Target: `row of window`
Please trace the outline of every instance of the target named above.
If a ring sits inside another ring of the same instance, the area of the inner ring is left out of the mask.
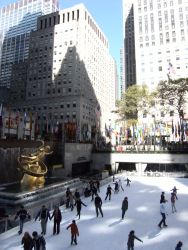
[[[174,111],[170,111],[169,115],[171,116],[169,117],[173,117],[174,115]],[[160,114],[160,116],[164,118],[165,117],[165,113],[162,111]],[[143,114],[143,118],[147,118],[147,112],[144,112]],[[155,118],[155,115],[152,115],[153,118]]]

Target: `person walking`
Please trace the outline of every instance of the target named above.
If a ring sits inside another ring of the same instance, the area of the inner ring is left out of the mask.
[[[133,230],[131,230],[128,236],[127,246],[127,250],[134,250],[134,241],[135,239],[143,243],[144,242],[135,235],[135,231]]]
[[[128,209],[128,197],[125,197],[122,203],[122,209],[121,207],[122,211],[122,219],[124,219],[125,213]]]
[[[166,201],[162,201],[162,203],[160,205],[160,211],[162,218],[158,225],[158,227],[162,228],[161,227],[162,223],[164,227],[167,227],[166,220],[166,215],[168,215],[166,211],[165,202]]]
[[[35,249],[33,250],[46,250],[46,242],[43,236],[41,235],[37,235],[39,234],[35,231],[34,230],[32,234],[33,238],[33,247],[31,247]]]
[[[176,246],[175,249],[176,250],[181,250],[183,248],[181,248],[183,245],[184,244],[180,241],[179,241]]]
[[[96,214],[98,218],[99,210],[101,215],[103,218],[102,205],[102,199],[100,198],[98,194],[96,194],[94,204],[95,202]]]
[[[111,195],[112,189],[110,185],[109,184],[107,188],[105,200],[107,200],[108,196],[110,201],[111,199]]]
[[[76,201],[76,205],[75,203],[77,210],[77,215],[80,220],[80,218],[82,205],[86,207],[88,206],[86,205],[82,202],[80,198],[77,200]]]
[[[45,206],[44,204],[41,209],[39,211],[35,219],[35,222],[39,217],[39,219],[41,222],[41,226],[42,232],[40,233],[45,235],[46,233],[46,231],[48,219],[50,219],[50,215],[49,211]]]
[[[23,205],[21,205],[20,208],[21,209],[17,212],[15,217],[14,220],[18,220],[16,219],[19,218],[19,224],[20,228],[18,232],[18,234],[22,234],[24,222],[25,222],[26,218],[30,219],[31,218],[29,214],[26,209],[25,209]]]
[[[62,219],[61,211],[60,210],[58,206],[55,206],[55,208],[50,219],[54,218],[53,234],[54,236],[57,232],[58,235],[60,231],[60,223]]]
[[[171,194],[171,201],[172,213],[177,212],[175,204],[176,200],[178,199],[176,194],[177,193],[173,192]]]
[[[75,220],[72,220],[72,223],[67,227],[67,231],[70,227],[71,229],[71,244],[72,246],[73,242],[77,245],[77,236],[79,236],[79,233],[78,228],[76,224]]]
[[[22,236],[21,244],[23,245],[23,249],[26,250],[31,250],[33,246],[33,240],[31,236],[28,232],[25,232],[23,238]]]

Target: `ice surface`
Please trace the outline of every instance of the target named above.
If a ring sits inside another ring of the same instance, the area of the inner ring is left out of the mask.
[[[47,250],[61,250],[73,248],[80,250],[127,250],[127,239],[129,231],[134,229],[136,235],[143,240],[143,243],[135,240],[135,250],[174,250],[176,244],[180,239],[183,243],[183,249],[188,250],[188,179],[182,178],[154,177],[129,177],[132,181],[130,187],[126,187],[125,174],[121,174],[115,178],[121,178],[125,190],[113,195],[111,201],[104,201],[107,185],[101,187],[100,197],[103,199],[103,208],[104,217],[96,217],[94,205],[91,201],[91,197],[87,198],[83,198],[83,202],[88,206],[82,208],[80,221],[76,216],[76,208],[72,212],[61,207],[62,213],[61,231],[59,235],[53,236],[53,221],[49,221],[47,227],[47,233],[45,237],[47,244]],[[15,228],[5,233],[0,235],[0,250],[12,250],[23,249],[20,242],[23,235],[18,235],[18,228]],[[163,190],[169,202],[166,205],[168,212],[167,221],[168,227],[160,230],[157,225],[161,219],[159,208],[160,195]],[[67,225],[73,220],[71,219],[76,219],[80,234],[78,238],[78,246],[70,246],[70,231],[66,230]],[[178,189],[178,199],[176,203],[177,213],[171,213],[170,191],[175,185]],[[40,222],[32,221],[24,224],[24,231],[31,233],[35,230],[41,233]],[[128,197],[129,207],[124,220],[121,220],[121,202],[126,195]],[[111,181],[111,186],[114,187],[114,185]]]

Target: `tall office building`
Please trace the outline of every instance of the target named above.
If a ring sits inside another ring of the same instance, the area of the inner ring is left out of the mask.
[[[28,74],[26,90],[26,101],[22,107],[23,109],[32,111],[37,113],[41,123],[49,123],[53,128],[55,123],[64,124],[68,122],[76,123],[80,128],[80,140],[91,139],[91,127],[101,128],[105,128],[105,121],[109,119],[110,113],[114,108],[115,102],[116,67],[115,62],[109,52],[109,47],[107,39],[100,28],[96,23],[94,19],[84,6],[83,4],[79,4],[67,9],[51,14],[43,16],[38,18],[37,31],[31,32],[28,66]]]
[[[58,4],[58,0],[19,0],[0,9],[0,86],[6,87],[10,87],[10,84],[13,64],[24,62],[28,57],[30,32],[37,29],[37,19],[39,16],[57,11],[59,7]]]
[[[123,91],[130,86],[136,83],[136,71],[135,52],[135,35],[134,28],[135,24],[134,17],[134,0],[123,0],[123,23],[124,31],[123,29],[124,45],[124,58],[122,58],[122,62],[124,66],[124,70],[122,70],[122,80],[124,80],[124,82],[125,86],[121,86]]]
[[[150,89],[154,89],[161,80],[166,80],[169,74],[173,78],[188,77],[188,0],[134,0],[132,5],[134,10],[130,9],[130,14],[134,13],[134,29],[130,30],[125,30],[125,37],[129,35],[129,33],[134,33],[135,38],[136,80],[137,84],[147,84]],[[129,14],[126,19],[128,21]],[[133,61],[131,65],[135,65]],[[125,56],[126,58],[126,51]]]

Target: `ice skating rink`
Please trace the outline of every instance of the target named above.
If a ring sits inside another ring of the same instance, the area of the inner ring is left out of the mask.
[[[184,178],[152,177],[129,177],[131,180],[131,186],[127,188],[125,180],[126,174],[116,175],[116,180],[121,179],[124,188],[124,192],[120,190],[117,194],[112,193],[111,201],[104,201],[107,185],[101,187],[101,191],[99,194],[103,201],[103,208],[104,217],[96,217],[94,203],[91,201],[91,197],[82,199],[87,206],[82,208],[80,221],[76,219],[76,210],[71,211],[61,207],[62,214],[61,231],[59,235],[53,235],[53,220],[48,222],[47,229],[47,233],[45,237],[47,243],[46,250],[61,250],[73,248],[80,250],[127,250],[127,241],[128,235],[131,230],[135,230],[135,235],[142,239],[143,243],[135,240],[135,250],[174,250],[177,242],[181,240],[183,244],[182,250],[188,250],[188,179]],[[15,228],[5,233],[0,235],[0,250],[13,250],[24,249],[21,245],[21,240],[23,235],[18,235],[18,228]],[[159,208],[160,195],[163,190],[168,201],[166,204],[168,214],[166,222],[168,227],[160,230],[157,225],[161,219]],[[80,235],[78,238],[78,245],[70,246],[70,231],[65,230],[71,221],[75,218],[79,229]],[[33,231],[41,232],[40,222],[32,220],[24,225],[24,232],[27,231],[32,234]],[[176,202],[177,213],[171,213],[170,191],[175,185],[178,190],[177,194],[178,198]],[[121,206],[124,196],[128,196],[129,207],[124,220],[121,220]],[[114,188],[114,185],[111,181],[110,185]]]

